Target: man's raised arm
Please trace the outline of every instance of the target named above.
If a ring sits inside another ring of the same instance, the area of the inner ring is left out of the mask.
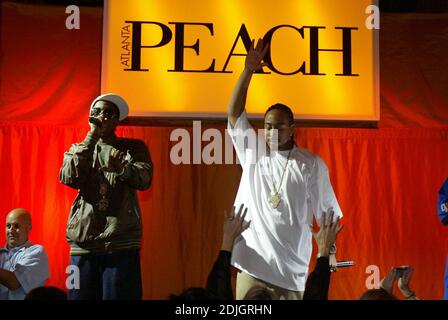
[[[228,115],[228,119],[232,127],[234,127],[238,119],[244,110],[245,108],[247,93],[251,78],[253,73],[264,65],[262,62],[263,58],[267,51],[268,47],[264,45],[260,38],[257,43],[256,47],[254,47],[254,40],[253,40],[245,61],[245,67],[242,73],[239,78],[237,83],[232,93],[228,106],[227,111]]]

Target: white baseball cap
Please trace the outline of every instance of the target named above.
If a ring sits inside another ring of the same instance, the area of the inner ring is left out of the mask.
[[[120,96],[116,94],[112,93],[108,93],[99,96],[93,101],[90,107],[90,111],[94,107],[95,103],[99,101],[107,101],[114,104],[118,109],[119,111],[119,119],[120,121],[124,119],[128,116],[129,112],[129,110],[127,102]]]

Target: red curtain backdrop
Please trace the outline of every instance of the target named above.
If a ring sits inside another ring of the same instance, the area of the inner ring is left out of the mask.
[[[330,299],[356,299],[366,288],[367,266],[378,265],[382,278],[393,265],[409,264],[416,267],[412,285],[418,295],[425,299],[440,299],[443,295],[443,276],[448,246],[448,231],[438,220],[436,212],[437,191],[448,175],[448,80],[445,75],[448,70],[448,15],[396,15],[383,15],[380,36],[381,82],[381,119],[378,129],[316,128],[298,128],[295,133],[298,143],[321,156],[328,165],[333,185],[343,211],[345,228],[338,241],[338,259],[356,260],[356,266],[338,271],[332,276]],[[58,183],[58,173],[64,152],[71,144],[82,140],[88,129],[86,122],[90,102],[99,93],[102,10],[98,8],[81,8],[81,30],[65,29],[65,8],[1,3],[0,111],[0,226],[4,225],[5,216],[13,207],[26,207],[33,215],[32,241],[44,245],[50,258],[51,276],[47,284],[65,288],[65,270],[69,261],[68,246],[65,240],[65,223],[76,192]],[[142,255],[142,271],[145,299],[162,299],[189,286],[202,286],[220,247],[222,232],[223,210],[231,206],[237,191],[241,170],[238,165],[173,165],[170,161],[170,134],[175,127],[129,127],[119,127],[118,134],[144,140],[150,149],[154,165],[154,178],[152,188],[139,194],[144,224]],[[0,244],[5,242],[4,232],[0,232]],[[223,132],[225,124],[216,127]]]

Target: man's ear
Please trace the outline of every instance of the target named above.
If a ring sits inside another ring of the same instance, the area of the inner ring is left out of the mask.
[[[291,138],[294,134],[295,123],[292,123],[290,126],[291,134]]]

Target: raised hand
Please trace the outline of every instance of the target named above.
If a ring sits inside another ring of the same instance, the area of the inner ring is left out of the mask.
[[[396,268],[392,268],[390,272],[380,281],[379,287],[383,289],[388,292],[388,293],[393,294],[393,289],[395,281],[397,277],[397,272]]]
[[[89,120],[90,132],[100,137],[103,137],[105,133],[105,128],[99,123],[94,120],[91,120],[94,122],[91,122],[90,117]],[[95,119],[94,117],[93,119]]]
[[[126,154],[123,152],[116,149],[113,149],[110,155],[106,166],[100,168],[100,171],[110,172],[121,173],[123,170],[126,163]]]
[[[401,277],[398,280],[398,287],[402,294],[408,299],[415,297],[415,293],[410,289],[410,281],[411,281],[414,270],[414,268],[410,266],[406,266]]]
[[[234,127],[238,119],[245,109],[247,93],[250,82],[253,74],[265,65],[262,61],[268,49],[268,46],[264,45],[262,40],[260,38],[255,47],[255,41],[253,40],[246,56],[245,63],[245,67],[236,84],[232,92],[227,109],[228,119],[231,126]]]
[[[318,252],[320,256],[328,256],[330,251],[331,246],[336,242],[337,236],[342,229],[344,225],[338,225],[340,218],[338,217],[333,221],[334,212],[330,210],[328,222],[327,219],[327,214],[324,212],[321,219],[320,230],[316,231],[311,225],[310,227],[311,231],[317,243],[318,247]]]
[[[252,40],[251,46],[245,60],[245,68],[253,73],[254,72],[258,70],[263,66],[267,64],[266,63],[262,63],[262,61],[268,49],[268,45],[264,45],[262,39],[258,39],[256,47],[255,45],[255,40]]]
[[[246,214],[248,209],[243,207],[243,205],[241,205],[237,213],[235,215],[235,208],[234,206],[230,216],[228,216],[227,212],[228,211],[224,210],[224,215],[223,238],[221,250],[230,251],[231,253],[233,246],[234,240],[245,230],[250,226],[250,221],[246,222],[245,220]]]

